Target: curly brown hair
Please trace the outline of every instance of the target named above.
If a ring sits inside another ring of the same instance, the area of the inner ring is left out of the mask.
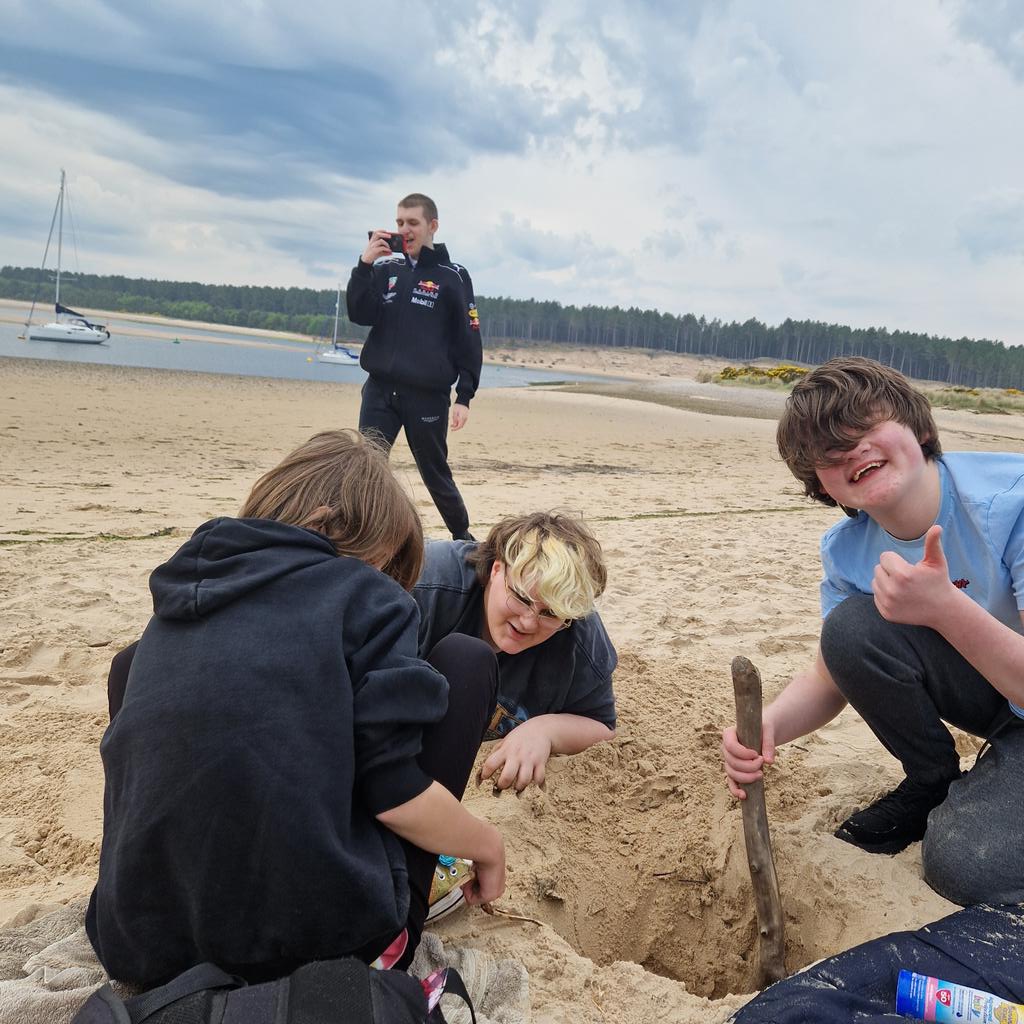
[[[834,508],[838,503],[822,489],[816,470],[832,463],[826,454],[829,450],[850,451],[867,431],[884,419],[892,419],[913,431],[927,460],[941,456],[941,447],[928,399],[911,385],[905,376],[892,368],[863,357],[837,357],[814,369],[794,385],[777,428],[777,445],[780,454],[795,477],[801,482],[808,497]]]
[[[377,443],[352,429],[319,432],[297,448],[257,481],[241,509],[240,517],[270,519],[318,531],[330,539],[339,555],[356,558],[378,568],[409,591],[416,582],[422,567],[424,547],[421,518],[390,467],[385,453]]]

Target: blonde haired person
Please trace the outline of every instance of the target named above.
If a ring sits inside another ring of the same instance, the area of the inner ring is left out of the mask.
[[[423,571],[412,592],[421,612],[419,635],[421,653],[452,633],[482,638],[496,654],[499,673],[497,707],[483,739],[499,741],[482,765],[482,778],[492,780],[497,788],[521,791],[531,784],[543,785],[548,758],[553,754],[575,754],[614,736],[615,710],[612,676],[618,659],[594,605],[607,583],[600,544],[580,519],[548,511],[504,519],[492,528],[484,542],[439,541],[427,543]]]
[[[495,700],[494,655],[479,639],[452,635],[417,657],[417,609],[409,593],[423,560],[420,516],[390,470],[384,453],[356,431],[329,431],[313,436],[257,482],[238,516],[208,521],[149,578],[155,612],[139,642],[114,657],[108,688],[112,721],[101,744],[106,783],[99,876],[86,917],[86,929],[103,967],[118,980],[150,988],[207,959],[250,982],[279,977],[307,962],[351,955],[399,968],[410,964],[423,926],[437,855],[444,849],[475,861],[475,877],[463,885],[472,904],[496,899],[504,889],[504,846],[498,830],[463,809],[460,800]]]

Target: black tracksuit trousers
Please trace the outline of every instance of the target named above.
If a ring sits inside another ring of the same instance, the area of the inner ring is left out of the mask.
[[[888,751],[900,761],[909,780],[928,787],[950,783],[947,798],[930,813],[922,848],[922,862],[925,880],[945,898],[965,906],[977,903],[1013,903],[1024,901],[1024,789],[1024,720],[1013,714],[1005,698],[939,634],[929,628],[888,622],[881,617],[870,595],[852,595],[835,607],[824,621],[820,651],[836,685]],[[990,742],[986,750],[961,779],[959,755],[945,721]]]
[[[359,422],[360,433],[377,435],[389,451],[401,429],[405,429],[406,437],[422,480],[452,537],[465,540],[469,527],[468,512],[448,465],[447,431],[450,400],[448,393],[419,391],[394,385],[369,377],[363,386]]]

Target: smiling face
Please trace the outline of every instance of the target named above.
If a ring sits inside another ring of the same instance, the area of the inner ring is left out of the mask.
[[[398,206],[396,216],[396,226],[398,231],[405,238],[406,250],[411,259],[418,259],[423,246],[432,247],[433,238],[438,228],[438,223],[437,219],[428,220],[422,206],[407,207]]]
[[[483,595],[484,616],[481,638],[495,650],[512,655],[520,653],[545,641],[558,632],[561,621],[544,614],[548,609],[537,599],[535,587],[527,588],[512,585],[505,577],[505,568],[502,562],[494,561]],[[510,600],[509,587],[524,597],[529,597],[533,604],[533,610],[526,609],[523,603],[514,597]]]
[[[829,450],[825,454],[830,464],[816,468],[817,476],[823,490],[840,505],[865,511],[875,519],[915,501],[923,492],[929,470],[934,470],[934,464],[927,461],[917,438],[910,428],[892,419],[884,419],[877,423],[859,438],[854,446],[847,451]]]

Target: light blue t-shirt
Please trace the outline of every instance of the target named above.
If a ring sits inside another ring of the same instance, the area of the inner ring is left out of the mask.
[[[943,527],[942,544],[953,583],[1005,625],[1024,635],[1020,613],[1024,606],[1024,455],[1007,453],[949,453],[938,459],[941,487],[941,503],[936,523]],[[894,551],[913,565],[923,558],[924,537],[905,542],[890,535],[863,511],[854,519],[848,518],[829,529],[821,541],[821,557],[825,575],[820,590],[823,617],[851,594],[871,594],[874,570],[883,551]],[[1024,710],[1010,703],[1014,711],[1024,718]]]

